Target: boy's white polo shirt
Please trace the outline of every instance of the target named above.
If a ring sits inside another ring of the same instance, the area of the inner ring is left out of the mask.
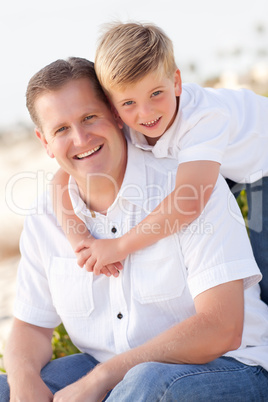
[[[50,201],[42,200],[38,206],[36,215],[27,217],[21,241],[22,257],[18,274],[18,289],[15,307],[15,317],[38,326],[51,328],[63,322],[72,340],[81,351],[91,354],[99,361],[104,361],[116,354],[138,346],[175,324],[195,314],[194,297],[207,289],[232,280],[243,279],[245,288],[250,287],[245,293],[246,304],[245,313],[245,334],[243,338],[243,347],[229,354],[249,364],[261,364],[268,370],[268,308],[259,299],[259,287],[251,287],[262,278],[253,257],[246,231],[236,202],[228,190],[224,180],[220,177],[211,198],[200,217],[182,233],[170,236],[147,248],[134,253],[126,258],[123,269],[118,278],[97,277],[78,267],[74,253],[51,211]],[[84,220],[94,236],[101,238],[112,238],[123,234],[147,215],[174,186],[177,162],[170,159],[156,160],[151,153],[146,153],[129,144],[127,169],[120,192],[105,216],[88,210],[80,198],[75,182],[70,181],[70,193],[77,215]],[[259,320],[256,327],[256,316]]]
[[[238,183],[252,183],[264,176],[268,176],[268,98],[257,95],[253,92],[245,89],[237,90],[203,88],[195,84],[183,84],[179,108],[175,121],[172,125],[157,142],[155,146],[148,145],[144,135],[129,128],[129,135],[133,144],[145,150],[151,150],[157,158],[175,158],[180,163],[199,160],[209,160],[221,163],[221,175]]]

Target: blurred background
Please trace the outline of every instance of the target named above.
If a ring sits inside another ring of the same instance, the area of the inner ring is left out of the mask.
[[[11,0],[0,5],[0,15],[1,60],[0,69],[0,196],[1,223],[0,228],[0,355],[10,326],[15,285],[14,281],[19,256],[18,245],[24,219],[31,211],[30,205],[33,199],[47,188],[51,176],[57,167],[54,161],[48,158],[34,136],[34,129],[25,106],[25,93],[27,84],[32,75],[45,65],[57,59],[72,56],[84,57],[94,61],[96,44],[102,25],[115,20],[125,22],[130,20],[155,23],[163,29],[173,41],[176,58],[184,82],[196,82],[204,86],[227,87],[231,88],[248,87],[261,94],[268,94],[268,0],[258,0],[249,3],[242,0],[227,0],[223,1],[209,0],[137,0],[133,1],[113,0],[75,0],[47,0],[43,2],[36,0]]]

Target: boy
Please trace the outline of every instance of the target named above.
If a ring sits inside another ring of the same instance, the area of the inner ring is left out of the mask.
[[[113,266],[114,262],[121,261],[129,254],[152,244],[160,239],[186,227],[201,214],[212,192],[220,172],[225,177],[236,183],[248,183],[249,213],[251,228],[251,236],[255,257],[264,276],[261,286],[263,300],[268,301],[268,252],[267,248],[268,224],[268,184],[268,100],[247,90],[240,91],[204,89],[194,84],[181,84],[180,72],[177,67],[174,59],[172,43],[161,29],[153,25],[133,23],[112,25],[102,37],[96,53],[95,68],[99,80],[118,115],[127,126],[128,136],[135,145],[145,150],[152,151],[157,158],[165,157],[176,158],[179,163],[175,188],[167,198],[143,221],[122,237],[115,231],[113,240],[101,240],[87,239],[77,247],[78,236],[73,233],[67,233],[72,244],[78,253],[78,264],[97,274],[102,273],[117,275],[117,271]],[[263,220],[257,224],[251,215],[251,209],[256,217]],[[66,217],[63,216],[63,228],[67,232]],[[63,183],[67,180],[55,178],[55,183]],[[263,216],[256,206],[262,209]],[[259,192],[252,195],[254,190]]]

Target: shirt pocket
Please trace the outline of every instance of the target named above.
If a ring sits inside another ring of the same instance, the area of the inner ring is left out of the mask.
[[[142,304],[166,301],[180,297],[185,289],[186,283],[186,271],[179,243],[175,234],[159,241],[152,245],[131,255],[131,274],[132,290],[134,298]]]
[[[93,293],[92,290],[93,274],[88,272],[83,267],[83,269],[78,266],[75,258],[70,258],[52,257],[50,267],[50,273],[49,278],[53,303],[59,315],[67,317],[86,317],[90,315],[94,309]]]

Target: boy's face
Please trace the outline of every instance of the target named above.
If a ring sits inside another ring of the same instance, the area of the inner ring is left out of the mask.
[[[142,79],[133,85],[128,85],[125,89],[120,91],[116,90],[109,90],[110,99],[117,110],[121,118],[127,125],[146,136],[149,144],[155,144],[158,138],[162,136],[165,132],[172,124],[175,118],[177,111],[177,98],[181,93],[181,85],[180,70],[175,71],[173,78],[167,78],[164,74],[160,75],[155,72],[149,73]]]

